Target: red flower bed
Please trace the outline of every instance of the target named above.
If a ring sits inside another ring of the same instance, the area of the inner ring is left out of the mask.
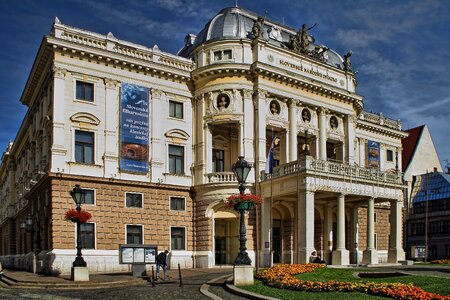
[[[450,296],[443,296],[435,293],[427,292],[422,289],[411,284],[391,283],[357,282],[341,282],[335,281],[319,282],[297,279],[292,276],[294,275],[311,272],[318,268],[326,267],[325,265],[315,264],[298,264],[296,265],[280,265],[256,274],[256,278],[261,279],[265,285],[272,286],[279,288],[311,292],[329,292],[333,291],[342,292],[359,292],[396,299],[427,299],[425,300],[437,299],[450,300]]]
[[[228,208],[233,208],[243,202],[250,202],[256,204],[260,204],[262,203],[262,199],[260,196],[251,194],[234,194],[227,198],[225,202],[225,206]]]
[[[76,222],[85,223],[91,219],[92,217],[92,215],[88,212],[84,210],[77,211],[76,209],[69,209],[65,214],[65,220],[67,221]]]

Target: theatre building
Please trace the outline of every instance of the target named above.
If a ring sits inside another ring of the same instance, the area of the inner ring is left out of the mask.
[[[298,31],[234,6],[221,10],[197,35],[187,34],[183,48],[176,55],[163,52],[156,46],[150,48],[118,39],[111,33],[104,35],[64,25],[56,17],[51,33],[44,37],[20,100],[28,110],[14,142],[9,144],[3,155],[0,170],[0,258],[4,266],[15,267],[49,273],[69,273],[76,251],[76,225],[64,220],[65,211],[75,206],[69,193],[77,183],[86,191],[86,202],[81,206],[92,214],[92,219],[81,227],[84,257],[91,272],[127,271],[130,266],[119,264],[118,249],[120,244],[156,244],[159,250],[169,250],[170,265],[188,268],[232,265],[238,252],[239,219],[236,212],[225,207],[224,200],[239,189],[231,168],[240,155],[253,166],[247,181],[247,191],[263,196],[264,204],[246,215],[248,252],[254,264],[257,256],[261,267],[276,263],[305,263],[315,248],[326,261],[335,264],[395,262],[404,259],[402,231],[403,184],[401,170],[401,139],[407,136],[397,121],[363,110],[363,96],[356,94],[356,80],[350,62],[351,53],[341,55],[315,41],[311,33],[321,29],[304,26]],[[274,173],[265,173],[267,154],[274,145]]]

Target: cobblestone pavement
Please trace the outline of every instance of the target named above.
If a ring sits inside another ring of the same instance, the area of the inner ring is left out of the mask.
[[[144,284],[139,286],[130,286],[100,289],[86,289],[80,288],[76,290],[53,290],[45,289],[39,290],[17,289],[0,288],[0,299],[53,299],[57,300],[76,299],[124,299],[129,300],[152,299],[163,299],[167,300],[186,299],[200,300],[209,298],[200,293],[200,286],[204,283],[212,279],[228,274],[232,274],[232,269],[197,270],[187,272],[187,276],[183,276],[183,287],[179,286],[178,278],[170,279],[165,282],[157,282],[154,288],[150,283],[143,281]],[[244,299],[235,297],[227,292],[223,292],[222,297],[225,299]],[[219,292],[222,287],[217,287]]]

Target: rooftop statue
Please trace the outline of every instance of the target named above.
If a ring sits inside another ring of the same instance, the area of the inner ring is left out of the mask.
[[[294,52],[299,53],[303,53],[311,55],[314,51],[309,50],[309,45],[310,47],[311,42],[314,43],[314,38],[310,35],[308,31],[315,27],[318,24],[315,24],[312,26],[308,28],[306,24],[303,24],[301,30],[300,28],[296,35],[291,35],[290,38],[289,42],[289,46]]]
[[[263,30],[263,26],[266,18],[259,16],[255,22],[254,23],[252,28],[252,32],[254,39],[261,38],[265,37],[264,36]]]
[[[297,34],[300,40],[300,50],[305,53],[309,51],[309,46],[312,39],[312,42],[314,42],[314,38],[310,35],[308,31],[314,28],[317,24],[316,22],[314,25],[308,28],[307,25],[308,24],[303,24],[302,27]]]
[[[352,68],[350,58],[352,54],[352,51],[348,51],[350,52],[346,52],[348,53],[344,55],[344,60],[343,64],[345,72],[346,71],[352,71]]]

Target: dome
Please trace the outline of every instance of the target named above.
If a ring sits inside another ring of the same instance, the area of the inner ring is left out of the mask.
[[[239,7],[230,7],[222,10],[206,24],[205,28],[196,36],[191,34],[187,35],[185,42],[185,46],[179,51],[178,55],[188,58],[197,46],[213,41],[231,39],[246,39],[250,40],[253,38],[252,33],[252,28],[254,23],[259,16],[255,13]],[[297,32],[296,30],[265,18],[263,29],[263,33],[264,37],[269,43],[286,49],[291,35],[295,35]],[[343,69],[343,58],[336,52],[330,49],[328,49],[325,63],[335,67]],[[316,45],[312,44],[310,46],[313,50]]]

